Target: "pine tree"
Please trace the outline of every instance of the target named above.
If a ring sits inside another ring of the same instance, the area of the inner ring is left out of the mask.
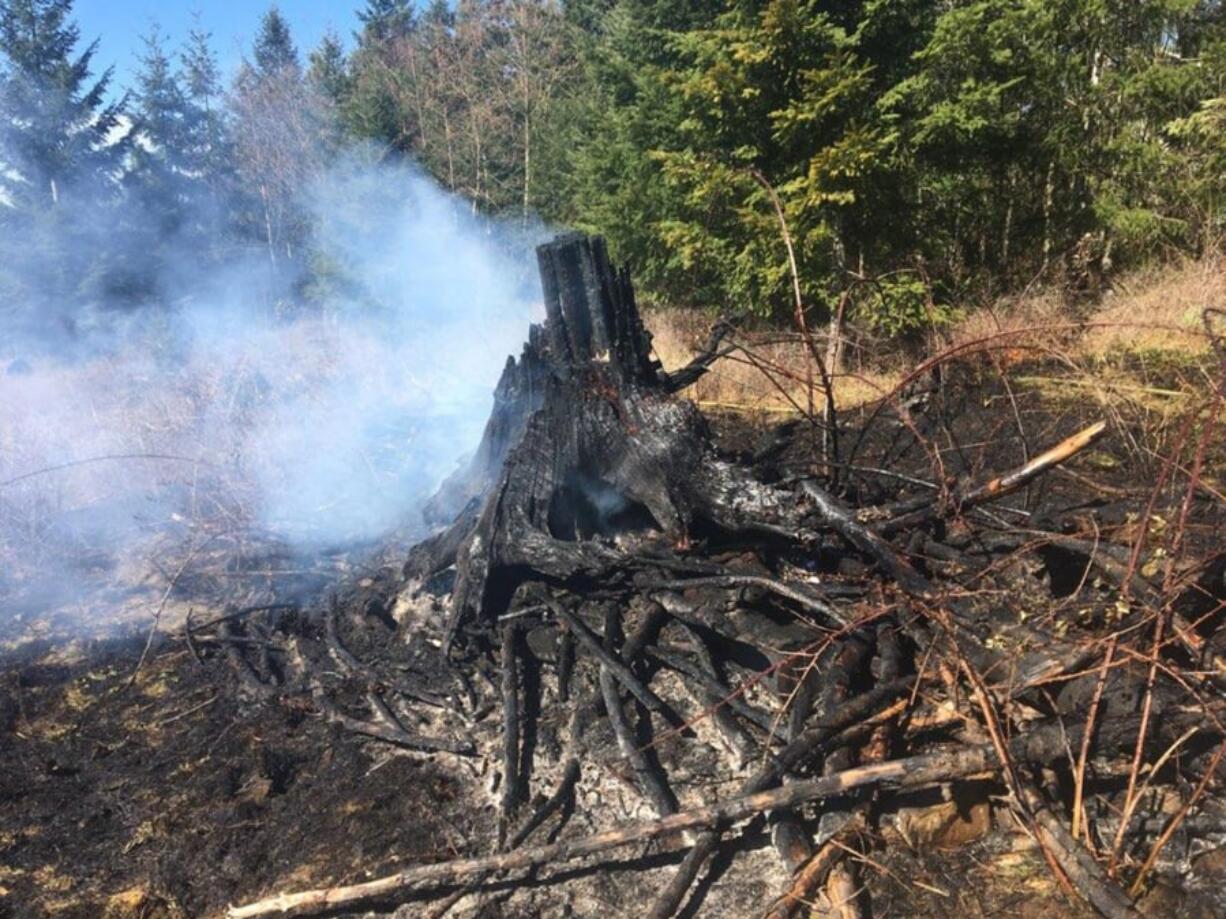
[[[342,106],[347,99],[350,86],[349,64],[339,36],[332,32],[328,32],[323,37],[318,47],[309,54],[308,78],[314,88],[337,106]]]
[[[841,227],[844,210],[856,204],[860,181],[879,150],[879,135],[871,119],[871,70],[857,57],[853,22],[850,28],[837,21],[818,0],[773,0],[759,4],[734,6],[708,26],[692,30],[675,42],[683,58],[664,80],[683,100],[684,113],[676,138],[656,156],[675,198],[673,218],[661,229],[666,247],[692,266],[718,266],[706,296],[749,305],[764,313],[794,309],[789,267],[771,194],[762,187],[763,180],[776,191],[787,220],[801,277],[803,299],[807,305],[819,305],[826,299],[825,280],[838,275],[845,244]]]
[[[211,107],[216,90],[215,68],[205,35],[197,30],[186,51],[187,66],[176,73],[156,26],[145,42],[134,98],[137,140],[125,180],[130,206],[125,209],[126,251],[126,284],[131,294],[147,296],[162,292],[163,283],[191,284],[191,269],[204,270],[220,252],[219,244],[224,236],[223,216],[225,153],[221,146],[220,123]],[[172,258],[176,268],[173,279],[164,269]]]
[[[262,18],[259,33],[256,38],[253,51],[255,65],[262,76],[274,75],[286,70],[298,70],[300,66],[297,49],[287,22],[276,5],[272,5]]]
[[[137,78],[137,89],[134,95],[135,130],[138,136],[133,153],[133,165],[126,179],[142,188],[147,204],[160,197],[160,208],[173,223],[172,214],[178,211],[184,194],[181,188],[187,173],[186,160],[187,99],[175,75],[160,32],[156,26],[143,39],[145,48]]]
[[[342,108],[343,118],[348,129],[359,138],[368,139],[402,150],[407,149],[406,113],[394,87],[400,83],[411,83],[419,91],[421,74],[411,66],[406,68],[402,53],[407,50],[411,56],[417,49],[411,46],[420,29],[413,9],[405,0],[368,0],[366,8],[357,14],[364,27],[355,34],[357,45],[350,61],[347,98]],[[416,66],[418,58],[410,56],[407,62]]]
[[[190,187],[195,180],[184,171],[182,160],[186,100],[178,84],[159,29],[155,24],[143,39],[144,47],[132,100],[134,145],[122,184],[127,192],[125,206],[119,211],[114,230],[116,238],[122,240],[118,261],[109,267],[109,288],[130,300],[148,299],[156,292],[166,249],[176,245],[191,206]]]
[[[126,100],[106,101],[112,72],[109,68],[96,79],[91,79],[91,68],[98,46],[96,41],[77,54],[80,30],[69,18],[73,0],[5,0],[0,3],[0,159],[7,168],[0,175],[7,197],[19,207],[40,208],[55,207],[69,198],[84,200],[107,196],[114,188],[112,179],[126,152],[127,143],[116,137]]]
[[[0,195],[9,206],[0,208],[0,227],[22,241],[0,257],[0,286],[5,302],[0,307],[36,329],[71,327],[78,310],[87,303],[110,299],[109,290],[121,248],[108,229],[119,190],[118,179],[130,142],[122,132],[125,99],[107,101],[111,70],[94,79],[91,74],[97,41],[79,52],[80,31],[70,19],[72,0],[0,0]]]
[[[180,55],[181,77],[185,91],[190,98],[206,109],[214,109],[221,95],[220,74],[218,65],[210,44],[211,34],[203,30],[198,23],[188,32],[188,39]]]
[[[407,0],[368,0],[366,8],[358,12],[358,19],[364,26],[357,36],[359,41],[369,44],[386,42],[406,37],[412,32],[415,24],[413,8]]]
[[[217,198],[233,173],[232,151],[227,137],[219,66],[210,44],[211,36],[197,24],[189,33],[187,42],[180,54],[180,71],[179,80],[186,98],[184,134],[184,153],[188,170],[203,177]]]

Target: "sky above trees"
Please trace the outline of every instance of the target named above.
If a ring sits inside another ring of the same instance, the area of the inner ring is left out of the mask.
[[[84,0],[77,0],[73,15],[86,41],[100,40],[97,61],[100,68],[115,66],[114,89],[132,89],[144,49],[141,38],[155,21],[173,46],[183,40],[198,18],[202,28],[213,35],[212,45],[218,56],[224,79],[228,81],[238,69],[244,49],[250,48],[268,4],[244,0]],[[278,5],[290,24],[299,47],[305,50],[314,47],[328,30],[335,31],[347,45],[352,45],[352,34],[359,26],[356,14],[359,4],[329,0],[280,0]]]

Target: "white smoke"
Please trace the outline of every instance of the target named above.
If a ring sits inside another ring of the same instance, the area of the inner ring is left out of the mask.
[[[540,299],[532,248],[544,232],[484,220],[409,165],[374,165],[357,154],[341,160],[310,186],[300,202],[315,229],[316,282],[310,309],[302,307],[303,291],[278,290],[258,250],[236,254],[222,269],[181,289],[170,276],[160,286],[176,298],[132,313],[100,306],[62,335],[29,332],[29,322],[0,319],[0,567],[0,595],[42,596],[49,582],[63,595],[105,581],[117,558],[173,533],[200,546],[202,534],[233,544],[244,529],[276,537],[303,552],[372,540],[393,527],[415,528],[417,506],[478,441],[506,355],[517,351]],[[0,249],[20,244],[0,236]]]

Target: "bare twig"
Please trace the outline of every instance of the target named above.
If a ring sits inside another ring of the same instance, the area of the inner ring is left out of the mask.
[[[751,168],[748,173],[766,192],[779,222],[782,238],[786,248],[795,304],[795,320],[805,343],[806,349],[819,373],[825,401],[823,412],[823,461],[839,462],[838,425],[832,381],[826,363],[819,350],[808,326],[795,253],[782,204],[773,186],[759,170]],[[809,416],[813,415],[811,400],[812,387],[811,383],[807,390],[810,394]]]
[[[129,454],[109,454],[76,460],[34,470],[0,482],[0,488],[5,488],[32,478],[69,469],[108,461],[151,460],[180,462],[212,468],[216,468],[215,464],[197,458],[166,454],[146,453],[133,453]]]

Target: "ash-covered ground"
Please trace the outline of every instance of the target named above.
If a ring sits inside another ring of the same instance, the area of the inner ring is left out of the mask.
[[[414,864],[488,853],[496,846],[499,722],[496,671],[480,672],[465,686],[438,655],[445,616],[439,596],[406,593],[399,574],[409,545],[404,535],[362,548],[309,558],[277,558],[273,548],[247,555],[267,572],[254,591],[248,579],[225,578],[225,557],[164,558],[164,575],[125,582],[125,565],[108,567],[91,599],[89,635],[77,628],[80,610],[32,601],[0,614],[0,916],[132,919],[223,916],[226,907],[283,891],[362,881]],[[857,868],[873,916],[1081,916],[1092,914],[1055,881],[1041,853],[1018,829],[1001,801],[1004,789],[989,780],[950,802],[926,791],[885,802],[865,834],[880,843]],[[454,916],[638,916],[685,854],[686,841],[674,838],[493,883],[456,903]],[[259,602],[287,606],[247,616],[233,636],[273,684],[288,635],[299,636],[286,655],[305,654],[332,685],[340,704],[357,710],[365,693],[427,700],[403,704],[423,734],[460,733],[475,744],[475,755],[409,752],[353,733],[326,716],[309,692],[253,693],[236,669],[213,620]],[[1006,390],[970,368],[958,386],[957,435],[933,440],[970,469],[1004,469],[1018,461],[1014,407],[1036,442],[1096,407],[1029,385]],[[1019,507],[1083,509],[1109,544],[1128,545],[1157,460],[1114,436],[1037,486]],[[1220,893],[1226,876],[1226,816],[1212,795],[1174,837],[1140,907],[1150,915],[1225,915]],[[761,916],[787,881],[760,819],[732,836],[702,878],[684,916]],[[595,830],[648,814],[625,773],[609,728],[595,727],[567,834]],[[659,737],[654,753],[667,765],[683,808],[734,792],[720,740],[693,705],[690,737]],[[525,690],[538,715],[525,746],[538,764],[528,802],[548,794],[566,727],[552,715],[551,643],[526,635]],[[1101,628],[1068,606],[1067,559],[1056,552],[1043,564],[1016,562],[1016,594],[1003,602],[1030,617],[1058,617],[1089,639]],[[765,475],[782,475],[806,448],[803,425],[781,436],[776,423],[731,416],[711,418],[719,447],[730,458],[773,457]],[[1187,536],[1200,558],[1219,551],[1223,506],[1211,496],[1198,501]],[[378,687],[346,681],[321,642],[331,615],[343,646],[381,677]],[[429,916],[441,898],[369,905],[340,916]],[[1179,786],[1151,795],[1142,818],[1159,831],[1189,791]],[[879,426],[865,452],[903,472],[922,460],[894,452],[891,427]],[[782,705],[766,680],[752,688],[752,701],[774,711]],[[1118,780],[1097,790],[1109,802],[1119,793]],[[665,674],[659,692],[672,696]]]

